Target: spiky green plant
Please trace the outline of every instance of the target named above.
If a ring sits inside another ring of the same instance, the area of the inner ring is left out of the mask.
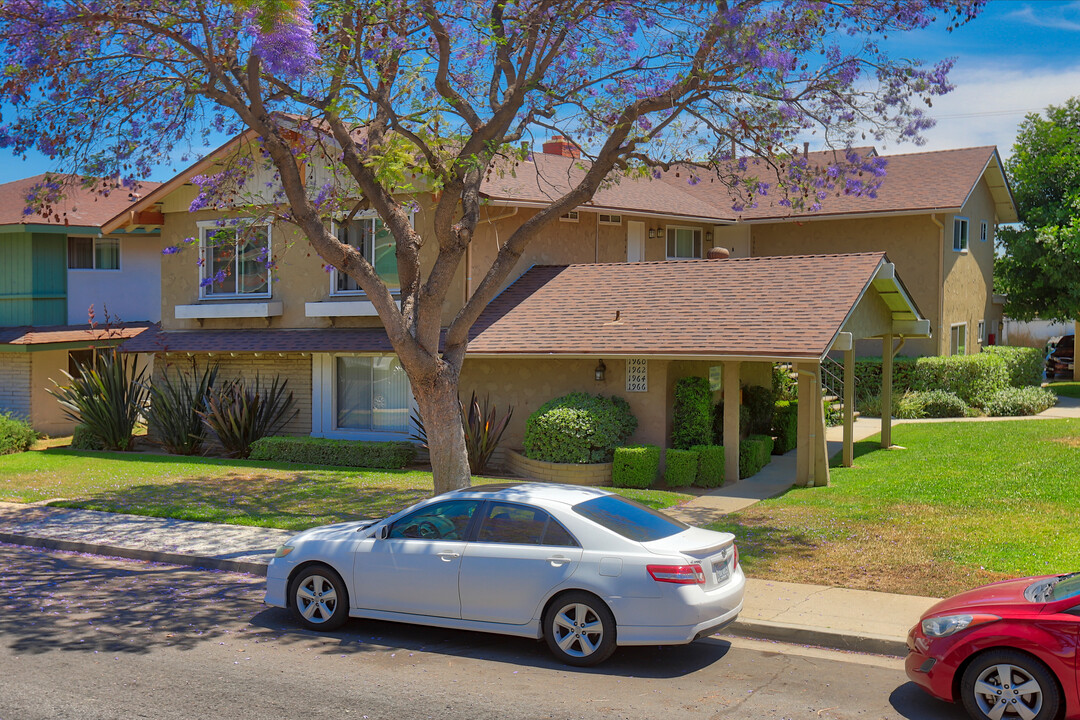
[[[509,406],[506,415],[499,419],[495,405],[489,406],[489,399],[485,398],[482,406],[473,390],[467,411],[459,399],[459,410],[463,428],[471,474],[483,474],[513,414],[513,407]],[[422,418],[414,412],[412,418],[417,432],[411,437],[420,443],[422,447],[427,448],[427,437]]]
[[[208,397],[216,381],[218,370],[218,364],[204,368],[200,375],[193,366],[191,375],[179,372],[173,377],[167,372],[149,386],[150,402],[147,417],[151,432],[156,440],[170,453],[182,455],[196,455],[202,452],[209,429],[198,412],[206,410]]]
[[[86,428],[86,432],[99,439],[104,450],[131,450],[133,443],[133,432],[136,422],[146,410],[148,393],[145,381],[146,369],[138,367],[135,355],[122,355],[115,349],[97,355],[96,365],[78,363],[76,377],[64,372],[70,382],[65,386],[53,381],[55,387],[47,390],[57,398],[64,414]]]
[[[275,434],[300,412],[293,408],[294,400],[292,392],[286,392],[287,382],[276,375],[269,387],[263,387],[257,374],[251,386],[242,378],[221,384],[209,393],[205,410],[196,411],[230,457],[245,458],[250,454],[252,443],[261,438]]]

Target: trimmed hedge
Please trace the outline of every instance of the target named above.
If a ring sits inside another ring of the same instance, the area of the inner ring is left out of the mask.
[[[773,419],[773,433],[776,437],[773,453],[779,455],[785,454],[796,447],[797,443],[798,419],[798,400],[780,400],[775,403]]]
[[[648,488],[653,485],[659,472],[660,452],[660,447],[653,445],[641,445],[616,448],[614,452],[612,471],[612,483],[614,487],[635,488]]]
[[[689,449],[668,448],[666,452],[666,460],[664,476],[665,484],[669,487],[687,487],[693,484],[698,474],[699,452]]]
[[[748,428],[750,434],[771,434],[775,400],[775,395],[771,388],[767,387],[751,385],[744,385],[742,389],[743,397],[742,403],[749,411]]]
[[[75,450],[104,450],[104,442],[85,425],[79,424],[74,428],[71,442],[69,448]]]
[[[410,442],[400,441],[369,442],[305,437],[293,437],[273,436],[259,439],[252,443],[250,458],[254,460],[288,462],[308,464],[385,469],[400,469],[414,460],[417,448]]]
[[[770,462],[773,448],[773,440],[770,436],[758,435],[753,435],[739,443],[739,468],[740,478],[747,478],[757,473]]]
[[[713,444],[720,445],[724,445],[723,414],[724,402],[720,401],[714,406],[713,419]],[[745,405],[740,405],[739,414],[739,422],[740,438],[744,439],[750,435],[750,409]]]
[[[1057,395],[1048,389],[1039,387],[1023,387],[1021,388],[1007,388],[989,396],[984,406],[985,412],[991,416],[1021,416],[1034,415],[1042,412],[1057,404]]]
[[[1001,357],[1005,363],[1009,378],[1009,384],[1014,387],[1041,386],[1045,362],[1043,352],[1037,348],[1009,346],[987,346],[983,348],[983,353]]]
[[[1005,361],[1000,356],[981,353],[977,355],[940,356],[919,358],[916,371],[917,385],[913,390],[942,390],[953,393],[970,405],[982,406],[985,398],[1009,386],[1009,376]]]
[[[562,463],[602,463],[612,461],[614,451],[627,440],[637,427],[637,420],[624,399],[614,396],[592,395],[582,392],[574,392],[547,402],[530,415],[527,422],[523,444],[527,458],[543,461]]]
[[[723,486],[725,477],[725,455],[723,446],[711,445],[698,445],[690,449],[698,453],[697,475],[694,482],[697,487],[712,488]]]
[[[868,357],[856,359],[854,370],[857,393],[864,398],[880,395],[882,382],[882,357]],[[917,358],[900,356],[893,359],[893,386],[894,394],[903,392],[910,389],[917,389],[916,372]]]
[[[955,394],[942,390],[932,390],[915,393],[921,401],[925,417],[934,418],[954,418],[965,417],[970,414],[970,406]]]
[[[37,434],[28,422],[14,417],[9,413],[0,413],[0,455],[28,451],[37,438]]]
[[[683,377],[676,381],[674,391],[674,403],[672,413],[672,448],[687,450],[694,445],[709,443],[711,436],[711,425],[712,395],[707,377]]]

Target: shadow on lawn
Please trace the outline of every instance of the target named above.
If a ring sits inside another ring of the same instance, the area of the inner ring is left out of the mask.
[[[709,525],[710,529],[733,533],[736,537],[736,543],[739,553],[739,559],[748,573],[767,565],[772,560],[780,557],[800,559],[812,557],[822,544],[822,540],[809,534],[785,527],[750,521],[737,515],[730,515],[722,521]]]
[[[855,461],[862,456],[875,451],[882,450],[880,440],[876,438],[855,442],[853,445],[853,453]],[[842,467],[843,449],[831,455],[829,464],[830,469]]]
[[[191,477],[167,482],[142,484],[91,493],[87,497],[53,502],[53,506],[96,510],[181,519],[252,525],[298,530],[332,522],[384,517],[430,496],[430,489],[386,485],[364,486],[349,478],[326,476],[314,477],[298,472],[288,477],[278,477],[257,473],[231,473],[218,477]]]

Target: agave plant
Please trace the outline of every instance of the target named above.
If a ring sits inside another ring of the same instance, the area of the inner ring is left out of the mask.
[[[489,400],[485,397],[482,407],[473,390],[467,411],[459,399],[459,409],[464,433],[469,465],[471,473],[476,475],[483,474],[489,461],[503,434],[513,413],[513,407],[509,406],[506,415],[499,419],[495,405],[489,406]],[[413,421],[416,427],[416,433],[411,437],[427,449],[427,436],[420,414],[413,412]]]
[[[214,387],[218,372],[217,364],[204,368],[201,374],[196,375],[194,365],[190,376],[181,372],[174,379],[166,373],[149,387],[150,401],[147,418],[155,439],[170,453],[184,455],[195,455],[202,451],[209,429],[199,413],[206,410],[209,395]]]
[[[70,382],[64,386],[54,381],[55,388],[47,390],[57,398],[64,414],[85,427],[85,431],[98,439],[105,450],[128,450],[132,449],[134,425],[146,409],[148,392],[145,381],[146,369],[138,367],[134,356],[121,354],[116,349],[98,354],[96,365],[78,363],[76,377],[64,372]]]
[[[197,414],[214,434],[228,455],[232,457],[245,458],[249,456],[252,444],[260,438],[275,434],[298,414],[298,409],[294,409],[294,400],[292,392],[286,392],[287,382],[276,375],[269,387],[263,387],[257,374],[253,384],[249,386],[243,378],[223,384],[209,392],[205,410],[196,410]]]

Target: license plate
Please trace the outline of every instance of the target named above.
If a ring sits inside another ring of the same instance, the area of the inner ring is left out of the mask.
[[[730,574],[727,560],[719,562],[713,562],[712,566],[715,582],[718,584],[725,582],[729,578]]]

